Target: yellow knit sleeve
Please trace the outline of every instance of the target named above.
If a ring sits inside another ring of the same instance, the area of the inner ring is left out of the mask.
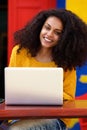
[[[72,69],[74,70],[69,71],[71,70],[69,70],[65,72],[64,73],[64,91],[63,96],[64,100],[74,100],[75,96],[76,88],[76,70]]]

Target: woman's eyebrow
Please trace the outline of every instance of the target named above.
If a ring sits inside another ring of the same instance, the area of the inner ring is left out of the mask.
[[[54,30],[62,32],[62,30],[57,28]],[[46,26],[47,24],[50,28],[51,26],[49,23],[45,23]]]

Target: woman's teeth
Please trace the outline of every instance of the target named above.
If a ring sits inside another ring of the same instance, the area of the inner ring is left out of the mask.
[[[53,41],[45,37],[45,39],[47,42],[51,42]]]

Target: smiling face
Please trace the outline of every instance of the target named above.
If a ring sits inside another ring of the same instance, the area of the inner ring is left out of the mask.
[[[63,26],[61,20],[54,16],[52,16],[48,18],[45,22],[40,33],[40,39],[42,47],[49,48],[55,46],[57,44],[63,29]]]

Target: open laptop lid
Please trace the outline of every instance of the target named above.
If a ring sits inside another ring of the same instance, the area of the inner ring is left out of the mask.
[[[38,68],[20,67],[6,67],[5,70],[5,103],[9,105],[62,105],[63,103],[63,69],[61,68],[49,68],[43,67],[45,68]]]

